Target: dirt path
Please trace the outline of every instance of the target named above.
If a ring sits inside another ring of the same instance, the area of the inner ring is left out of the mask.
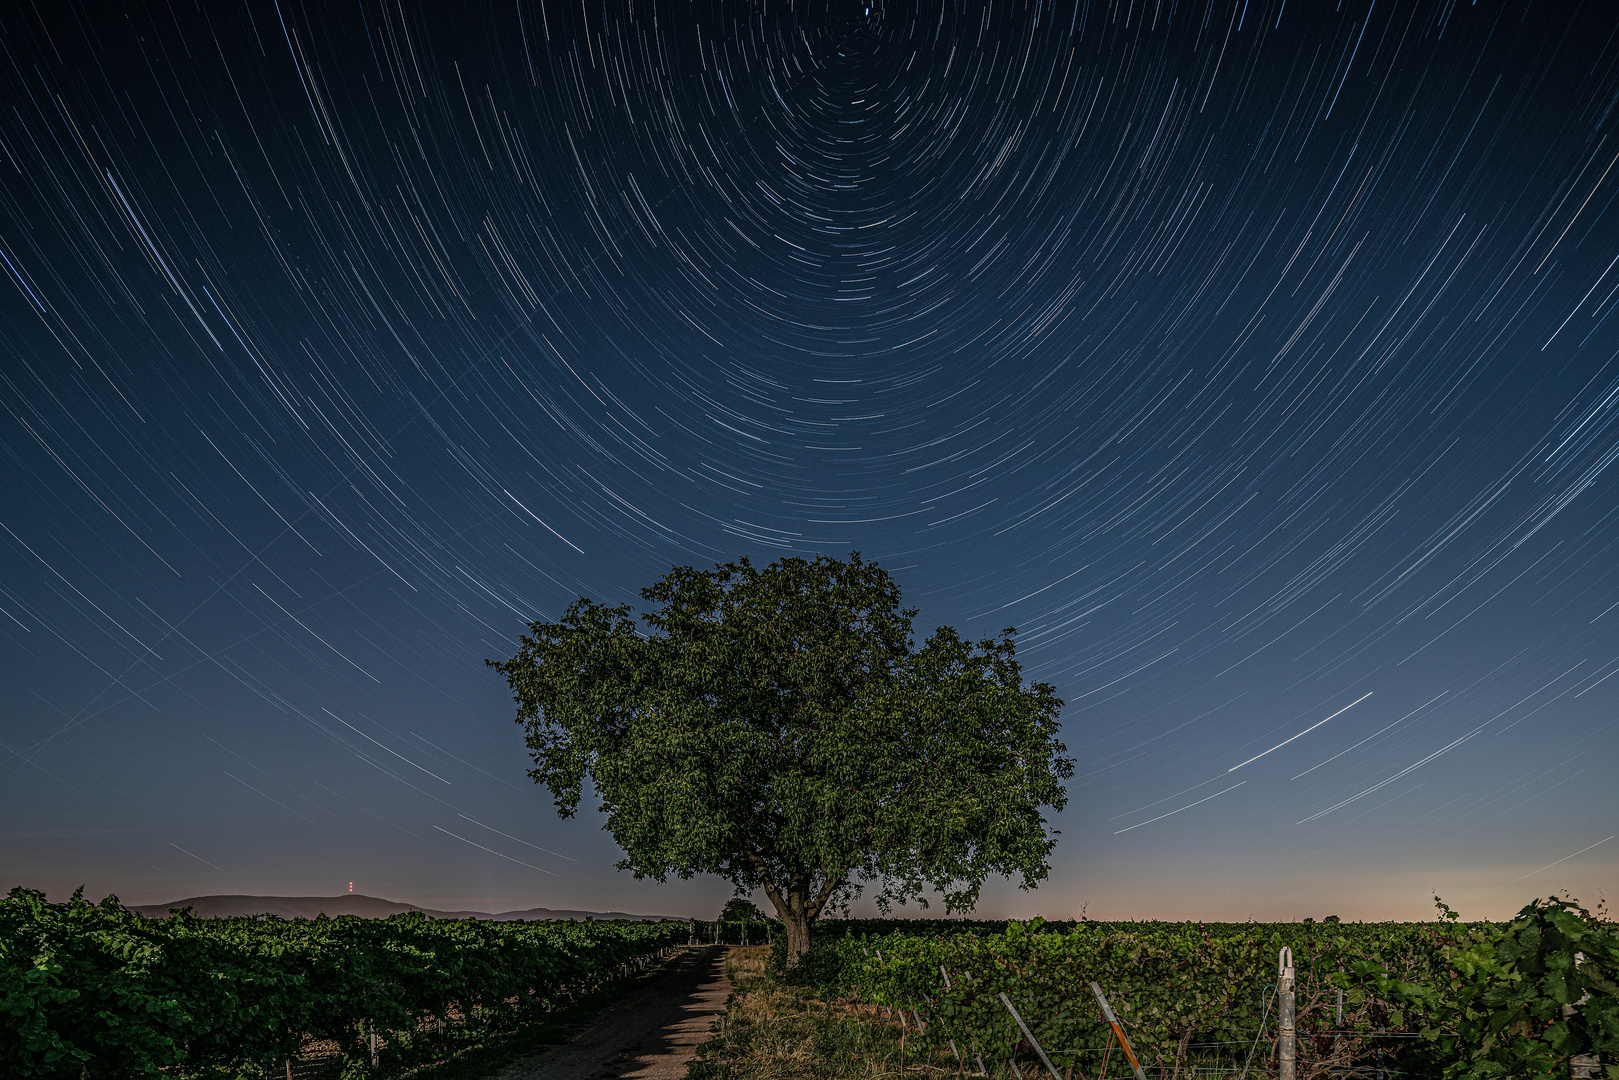
[[[724,970],[727,947],[705,947],[688,951],[663,974],[608,1006],[568,1042],[515,1062],[494,1075],[490,1080],[681,1080],[698,1044],[708,1039],[710,1025],[722,1012],[731,987]]]

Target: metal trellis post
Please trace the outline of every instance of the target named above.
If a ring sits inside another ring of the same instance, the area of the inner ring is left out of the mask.
[[[1017,1025],[1033,1048],[1042,1062],[1055,1080],[1064,1080],[1011,1002],[1004,991],[999,994],[1000,999],[1009,1011]]]
[[[1104,1018],[1109,1025],[1133,1070],[1137,1080],[1146,1080],[1144,1071],[1128,1042],[1121,1025],[1110,1006],[1098,983],[1093,981],[1090,986],[1102,1010]]]

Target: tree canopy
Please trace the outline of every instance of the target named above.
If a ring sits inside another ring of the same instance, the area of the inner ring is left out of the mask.
[[[626,855],[618,867],[659,880],[708,873],[728,878],[743,892],[762,887],[784,923],[793,960],[808,946],[808,927],[822,912],[872,886],[879,907],[940,892],[949,911],[969,910],[988,875],[1019,876],[1025,889],[1045,878],[1055,841],[1041,810],[1063,808],[1073,764],[1058,736],[1059,700],[1048,683],[1023,683],[1012,630],[974,644],[942,625],[918,647],[897,586],[887,573],[855,552],[848,560],[786,558],[758,570],[746,558],[705,571],[678,566],[643,590],[645,633],[639,632],[628,605],[606,606],[581,597],[555,622],[533,622],[512,659],[488,662],[508,680],[534,761],[530,776],[552,792],[560,816],[575,814],[587,777],[599,795],[608,830]]]
[[[719,916],[718,922],[761,922],[765,921],[764,913],[754,904],[749,900],[743,897],[733,897],[724,906]]]

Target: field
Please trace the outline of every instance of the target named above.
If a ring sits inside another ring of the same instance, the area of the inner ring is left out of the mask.
[[[1415,924],[915,923],[856,921],[824,923],[814,949],[795,973],[775,980],[741,967],[735,1016],[726,1036],[707,1046],[699,1075],[745,1080],[779,1076],[864,1076],[918,1070],[997,1077],[1132,1077],[1134,1069],[1104,1018],[1091,983],[1105,994],[1145,1075],[1166,1080],[1197,1076],[1275,1076],[1281,1055],[1278,953],[1290,949],[1294,968],[1295,1075],[1301,1080],[1332,1078],[1568,1076],[1571,1068],[1597,1070],[1596,1050],[1610,1063],[1619,1047],[1619,998],[1615,997],[1619,939],[1612,926],[1568,903],[1551,901],[1528,906],[1511,924],[1462,923],[1444,907],[1439,921]],[[814,1070],[795,1060],[794,1049],[814,1045]]]
[[[344,1075],[363,1074],[374,1062],[390,1074],[453,1055],[458,1050],[541,1023],[561,1007],[642,969],[688,939],[686,923],[433,921],[414,913],[382,919],[201,919],[183,914],[156,921],[128,911],[113,899],[50,904],[39,893],[15,888],[0,907],[0,1076],[54,1078],[286,1075],[288,1060],[313,1043],[324,1044],[341,1062]]]
[[[955,1049],[975,1070],[1005,1063],[1045,1071],[1019,1019],[1059,1071],[1128,1078],[1133,1072],[1104,1018],[1090,984],[1096,982],[1124,1024],[1133,1053],[1152,1076],[1269,1072],[1277,1030],[1279,952],[1290,947],[1295,963],[1299,1077],[1307,1078],[1355,1070],[1386,1069],[1421,1053],[1417,1019],[1351,975],[1357,964],[1371,963],[1399,981],[1422,982],[1443,968],[1443,947],[1464,941],[1476,929],[1445,924],[1267,925],[1083,923],[1076,925],[1013,924],[997,933],[922,936],[900,933],[829,940],[823,975],[843,993],[882,1008],[883,1015],[902,1019],[918,1052]]]
[[[820,923],[809,954],[788,970],[779,927],[711,923],[698,928],[702,940],[776,942],[733,949],[736,992],[719,1035],[705,1046],[692,1076],[739,1080],[887,1075],[920,1071],[966,1076],[1127,1079],[1136,1074],[1127,1053],[1155,1080],[1277,1075],[1284,1045],[1282,1019],[1293,1006],[1297,1080],[1600,1075],[1619,1080],[1619,935],[1611,924],[1565,901],[1536,901],[1509,923],[1462,923],[1446,908],[1432,924],[1175,924],[851,920]],[[649,966],[692,938],[688,923],[506,923],[428,919],[416,913],[383,919],[148,919],[107,901],[52,904],[19,888],[0,904],[0,1075],[15,1078],[290,1076],[290,1059],[321,1042],[344,1077],[398,1076],[543,1029],[571,1004]],[[1292,953],[1294,992],[1290,1001],[1277,962],[1283,949]],[[1117,1032],[1104,1023],[1096,990],[1105,995],[1121,1024]]]

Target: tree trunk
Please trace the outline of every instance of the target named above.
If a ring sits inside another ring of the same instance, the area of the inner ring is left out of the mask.
[[[786,967],[790,968],[796,965],[801,955],[808,950],[810,944],[809,935],[810,920],[805,916],[801,908],[796,912],[791,910],[780,912],[786,935]]]
[[[796,875],[785,890],[779,890],[766,880],[765,891],[784,927],[786,943],[786,968],[795,967],[801,955],[808,950],[810,942],[809,929],[816,913],[811,910],[808,893],[809,879],[807,874]]]
[[[800,958],[810,948],[810,927],[844,880],[842,875],[826,877],[817,896],[811,897],[813,877],[810,872],[800,871],[792,874],[785,884],[785,888],[780,888],[766,875],[762,885],[767,897],[775,908],[784,927],[786,938],[786,968],[797,966]]]

